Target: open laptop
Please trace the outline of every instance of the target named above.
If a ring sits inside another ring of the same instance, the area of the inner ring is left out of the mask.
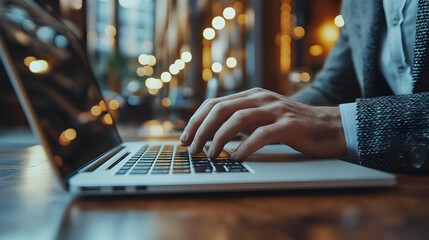
[[[0,0],[0,57],[33,130],[40,138],[47,156],[64,188],[74,193],[83,194],[136,194],[258,190],[291,189],[303,188],[368,187],[392,186],[396,182],[393,175],[334,159],[311,159],[283,145],[267,146],[251,156],[247,161],[239,162],[228,159],[228,149],[217,159],[208,159],[204,153],[193,156],[177,142],[122,142],[109,111],[109,104],[104,101],[99,88],[91,71],[85,52],[73,34],[61,23],[32,2],[20,0]]]

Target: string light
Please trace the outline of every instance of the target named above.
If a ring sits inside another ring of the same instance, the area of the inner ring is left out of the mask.
[[[339,15],[335,17],[334,22],[336,26],[340,28],[344,26],[345,24],[345,23],[344,19],[342,15]]]
[[[172,77],[170,73],[168,72],[163,72],[161,75],[161,80],[166,83],[171,81]]]
[[[178,74],[180,70],[178,66],[175,64],[171,64],[169,68],[169,72],[173,75],[177,75]]]
[[[230,20],[234,18],[236,14],[235,10],[233,9],[235,8],[229,7],[228,7],[224,9],[223,14],[224,18],[228,20]]]
[[[237,66],[237,62],[236,58],[232,57],[229,57],[226,61],[226,66],[230,68],[233,68]]]
[[[192,59],[192,54],[190,52],[186,51],[181,54],[181,59],[186,63],[190,62]]]
[[[220,30],[224,28],[225,26],[225,19],[223,17],[219,16],[218,16],[214,18],[213,17],[212,24],[213,28],[217,30]]]
[[[217,35],[216,34],[213,28],[206,28],[203,32],[203,36],[205,39],[210,40],[215,39],[213,38]]]
[[[216,62],[212,64],[212,70],[213,72],[218,73],[222,71],[222,65],[220,63]]]

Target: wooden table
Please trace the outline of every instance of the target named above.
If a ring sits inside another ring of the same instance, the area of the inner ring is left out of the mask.
[[[181,239],[185,240],[202,239],[208,240],[241,239],[429,239],[429,177],[398,176],[397,187],[382,189],[317,190],[247,193],[225,193],[154,196],[112,197],[77,197],[62,190],[46,160],[42,147],[37,145],[22,150],[18,148],[0,149],[0,239],[146,239]]]

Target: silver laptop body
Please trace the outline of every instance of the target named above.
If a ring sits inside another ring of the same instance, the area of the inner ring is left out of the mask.
[[[367,168],[336,159],[310,159],[284,145],[270,145],[263,148],[241,163],[228,159],[228,154],[237,147],[237,143],[230,143],[218,159],[209,159],[202,153],[196,156],[191,156],[186,149],[175,142],[122,142],[115,127],[108,105],[103,99],[84,52],[77,39],[63,24],[31,2],[20,0],[0,1],[0,57],[15,90],[33,131],[40,138],[47,156],[65,190],[80,194],[147,194],[222,191],[244,191],[319,188],[374,187],[392,186],[396,183],[394,175]]]

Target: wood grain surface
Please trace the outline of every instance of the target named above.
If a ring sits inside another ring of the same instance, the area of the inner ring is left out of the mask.
[[[62,190],[55,178],[54,174],[47,161],[41,146],[34,146],[23,150],[3,149],[0,154],[0,239],[178,239],[189,240],[196,239],[215,240],[240,239],[429,239],[429,177],[421,176],[398,176],[397,186],[392,188],[372,189],[354,189],[285,191],[269,192],[222,193],[175,195],[103,197],[77,197]]]

